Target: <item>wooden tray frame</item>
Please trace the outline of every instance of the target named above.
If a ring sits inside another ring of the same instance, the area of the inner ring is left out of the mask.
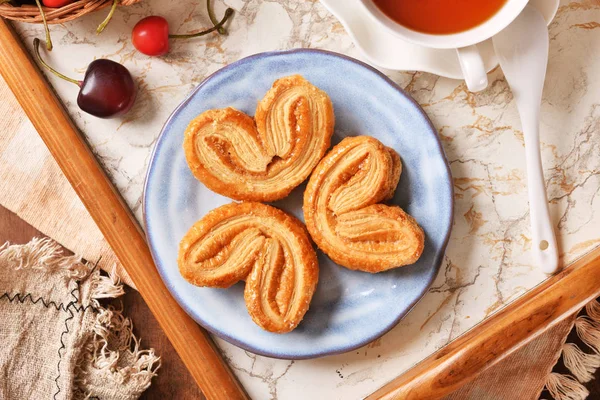
[[[184,312],[170,295],[154,265],[142,231],[131,213],[93,155],[82,136],[69,117],[61,103],[12,28],[6,21],[0,20],[0,72],[13,92],[65,175],[97,224],[130,276],[189,371],[207,398],[223,400],[248,399],[247,395],[216,348],[209,335]],[[366,399],[437,399],[447,395],[473,379],[480,373],[547,329],[580,309],[588,302],[600,295],[600,246],[561,272],[537,286],[463,335],[370,395]]]

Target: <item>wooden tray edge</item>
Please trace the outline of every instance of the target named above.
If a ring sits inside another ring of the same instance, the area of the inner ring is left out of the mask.
[[[581,257],[558,274],[551,277],[526,293],[421,362],[368,396],[366,400],[383,399],[438,399],[451,393],[475,378],[482,372],[550,327],[576,312],[592,300],[600,295],[600,245]]]

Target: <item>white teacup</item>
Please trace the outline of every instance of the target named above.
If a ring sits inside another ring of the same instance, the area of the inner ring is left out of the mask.
[[[451,34],[430,34],[414,31],[394,21],[386,15],[370,0],[361,0],[362,5],[375,22],[383,26],[404,40],[427,47],[441,49],[447,49],[456,48],[462,71],[469,90],[475,92],[485,89],[488,85],[487,74],[476,44],[487,40],[508,26],[522,11],[527,4],[529,0],[508,0],[500,10],[488,20],[477,26],[462,32]]]

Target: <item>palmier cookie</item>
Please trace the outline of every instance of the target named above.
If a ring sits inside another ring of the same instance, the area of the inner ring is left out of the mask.
[[[282,199],[307,178],[329,147],[334,125],[333,106],[327,94],[300,76],[296,75],[278,79],[257,106],[254,119],[234,108],[216,109],[205,111],[193,120],[185,131],[184,148],[187,162],[194,176],[213,191],[236,200],[257,201],[271,201]]]
[[[244,296],[248,311],[254,322],[267,331],[283,334],[294,329],[300,322],[307,311],[318,281],[318,260],[303,224],[292,216],[274,207],[258,203],[232,203],[213,210],[193,225],[180,242],[178,262],[180,272],[187,281],[198,286],[225,288],[245,279]]]
[[[400,177],[402,167],[400,158],[394,150],[386,147],[376,139],[365,136],[345,138],[326,155],[315,169],[309,181],[304,196],[303,210],[307,228],[316,244],[336,263],[351,269],[374,273],[414,263],[421,257],[424,246],[424,233],[413,217],[404,212],[400,207],[381,204],[379,203],[392,198]]]

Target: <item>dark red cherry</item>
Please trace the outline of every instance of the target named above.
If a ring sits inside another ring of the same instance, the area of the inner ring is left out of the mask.
[[[39,47],[40,39],[34,38],[34,48],[37,59],[41,64],[55,75],[80,87],[77,102],[80,109],[92,115],[102,118],[110,118],[124,114],[131,109],[135,101],[137,91],[132,77],[127,68],[116,62],[106,59],[98,59],[89,64],[83,81],[78,81],[62,74],[50,67],[40,56]]]
[[[81,88],[77,100],[78,106],[84,111],[92,115],[102,118],[108,118],[122,115],[131,109],[134,103],[136,96],[136,91],[135,84],[127,68],[116,62],[106,59],[99,59],[90,63],[86,71],[84,79],[80,85]]]

